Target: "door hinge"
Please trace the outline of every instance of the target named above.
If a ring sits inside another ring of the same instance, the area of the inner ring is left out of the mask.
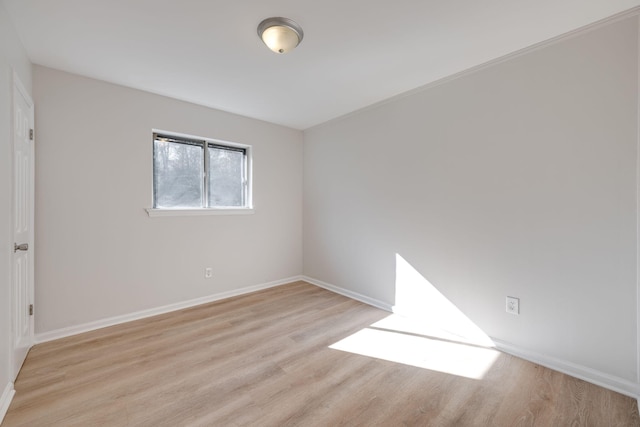
[[[31,315],[32,316],[34,312],[34,308],[33,304],[30,304],[29,307],[29,315]]]
[[[31,129],[29,131],[29,139],[32,140],[34,139],[34,131],[35,130]]]

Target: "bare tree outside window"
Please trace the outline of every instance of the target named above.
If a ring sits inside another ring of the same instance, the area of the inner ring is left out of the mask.
[[[154,208],[179,209],[241,207],[247,207],[247,149],[239,147],[206,141],[154,134]]]
[[[243,171],[244,165],[244,152],[210,146],[208,150],[209,154],[209,206],[244,206],[244,184],[240,178],[244,175]]]

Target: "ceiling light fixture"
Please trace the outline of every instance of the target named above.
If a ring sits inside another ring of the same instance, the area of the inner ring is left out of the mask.
[[[281,54],[286,53],[294,49],[303,39],[303,30],[298,24],[288,18],[278,17],[272,17],[264,20],[258,25],[257,31],[259,36],[265,44],[270,49],[274,52]]]

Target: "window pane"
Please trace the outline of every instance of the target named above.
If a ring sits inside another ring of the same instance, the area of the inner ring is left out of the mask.
[[[208,149],[209,153],[209,192],[208,197],[209,203],[209,207],[232,207],[244,206],[244,175],[245,155],[244,151],[229,150],[215,147],[210,145]]]
[[[155,139],[154,144],[154,178],[155,208],[202,208],[203,183],[203,163],[204,157],[203,146],[172,142]]]

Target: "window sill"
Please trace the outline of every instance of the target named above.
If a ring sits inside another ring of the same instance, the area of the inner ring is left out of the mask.
[[[180,216],[199,216],[222,215],[249,215],[254,214],[254,208],[212,208],[190,209],[163,209],[145,208],[146,211],[150,217]]]

